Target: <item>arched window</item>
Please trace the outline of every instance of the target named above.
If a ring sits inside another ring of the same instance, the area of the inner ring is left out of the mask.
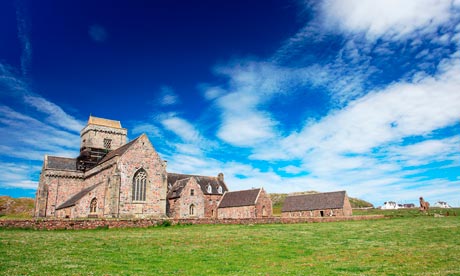
[[[140,169],[135,174],[133,179],[132,200],[135,201],[145,201],[146,199],[146,189],[147,175],[145,171],[146,170]]]
[[[90,203],[90,213],[96,213],[97,207],[97,199],[95,198],[93,198]]]
[[[191,204],[189,208],[189,215],[191,216],[195,215],[195,205],[193,204]]]
[[[212,193],[212,189],[211,185],[208,184],[207,189],[207,193]]]
[[[222,194],[222,186],[218,186],[218,193],[221,194]]]
[[[265,216],[263,217],[267,216],[267,213],[266,208],[264,205],[262,208],[262,216]]]

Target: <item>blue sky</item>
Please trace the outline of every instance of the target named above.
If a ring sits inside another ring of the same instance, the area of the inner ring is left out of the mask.
[[[0,9],[0,194],[15,196],[34,196],[44,154],[77,157],[79,149],[79,133],[89,115],[120,120],[131,139],[146,132],[158,152],[168,163],[168,172],[215,175],[222,171],[230,189],[236,190],[262,186],[269,192],[327,191],[346,190],[350,196],[363,198],[378,206],[389,200],[417,203],[419,195],[433,203],[439,199],[459,207],[460,200],[460,1],[430,0],[240,1],[1,1]]]

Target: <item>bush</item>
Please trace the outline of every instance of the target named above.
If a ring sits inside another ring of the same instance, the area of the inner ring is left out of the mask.
[[[171,221],[167,220],[163,220],[159,226],[168,227],[172,225]]]

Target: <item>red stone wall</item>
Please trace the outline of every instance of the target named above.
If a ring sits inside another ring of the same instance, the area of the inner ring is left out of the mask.
[[[88,219],[82,220],[60,219],[37,219],[35,220],[0,220],[0,228],[15,228],[30,229],[45,230],[68,229],[85,229],[108,228],[116,228],[149,227],[163,224],[164,219],[139,219],[135,220],[125,219]],[[261,218],[235,219],[211,219],[207,218],[201,219],[165,219],[173,224],[281,224],[304,223],[334,222],[341,221],[353,221],[364,220],[383,219],[384,215],[372,215],[370,216],[358,216],[336,217],[310,218],[283,218],[279,217]]]
[[[345,195],[344,201],[343,212],[343,216],[352,216],[352,208],[347,195]]]
[[[284,218],[309,217],[322,217],[321,215],[321,211],[323,211],[323,217],[338,217],[349,216],[345,214],[343,209],[324,209],[326,210],[322,210],[302,211],[286,212],[282,212],[282,217]]]
[[[255,217],[271,217],[272,215],[272,202],[270,197],[262,188],[261,191],[257,200],[255,208]]]
[[[136,217],[140,218],[147,217],[155,217],[166,216],[166,206],[167,174],[163,162],[151,144],[146,135],[142,135],[120,158],[118,162],[118,168],[120,172],[121,179],[120,192],[120,202],[119,211],[120,217]],[[142,203],[133,202],[132,197],[132,192],[133,178],[136,172],[141,168],[145,170],[147,175],[146,201]]]
[[[39,186],[39,190],[46,185],[48,190],[47,197],[48,201],[45,205],[46,211],[45,213],[46,217],[52,217],[56,216],[55,212],[55,208],[63,203],[73,195],[82,189],[83,185],[83,174],[75,172],[68,171],[48,170],[43,171]]]
[[[238,207],[218,208],[218,218],[221,219],[229,219],[229,218],[233,219],[254,218],[256,217],[256,210],[255,206],[242,206]]]
[[[205,200],[204,195],[199,185],[194,178],[190,178],[190,179],[182,190],[180,198],[173,199],[169,200],[170,207],[169,208],[170,210],[168,216],[172,218],[178,219],[183,218],[204,218],[205,210]],[[190,205],[195,205],[195,211],[194,215],[190,215]],[[194,195],[191,195],[191,190],[194,189]]]
[[[220,201],[221,200],[223,195],[204,195],[205,209],[204,213],[204,217],[209,218],[217,218],[217,208]]]

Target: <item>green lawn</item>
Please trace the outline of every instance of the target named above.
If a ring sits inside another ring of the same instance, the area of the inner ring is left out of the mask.
[[[431,216],[418,216],[379,220],[281,225],[282,224],[248,226],[242,225],[207,225],[160,227],[144,229],[123,229],[66,231],[0,230],[0,275],[213,275],[280,275],[284,274],[297,275],[460,275],[460,217],[435,218]]]

